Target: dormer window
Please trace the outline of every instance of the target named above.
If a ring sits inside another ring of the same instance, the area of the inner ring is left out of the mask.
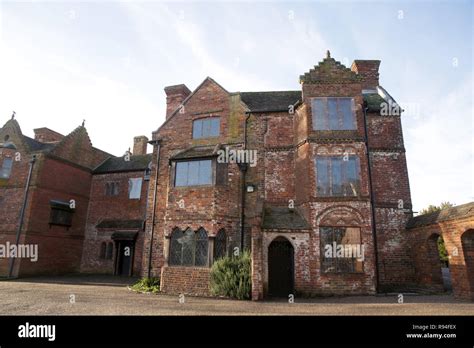
[[[355,106],[353,98],[341,98],[329,97],[327,98],[313,98],[311,102],[313,127],[314,130],[356,130]]]
[[[207,118],[200,119],[193,121],[193,139],[207,138],[214,137],[218,137],[220,134],[220,117],[209,117]]]

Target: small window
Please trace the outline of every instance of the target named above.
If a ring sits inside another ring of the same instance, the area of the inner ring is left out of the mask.
[[[129,199],[137,199],[139,200],[141,196],[142,182],[142,178],[130,178],[129,181]]]
[[[70,227],[72,225],[72,221],[74,210],[70,206],[68,202],[56,201],[50,201],[51,210],[50,217],[50,222],[49,220],[50,225],[57,225]]]
[[[193,121],[193,137],[194,139],[214,137],[218,137],[220,133],[220,117],[210,117],[208,118],[200,119]]]
[[[355,106],[353,98],[313,98],[311,104],[312,110],[313,130],[356,130]]]
[[[213,181],[212,168],[212,160],[197,160],[195,161],[184,161],[176,163],[175,186],[191,186],[208,185],[212,185]]]
[[[106,184],[106,193],[105,191],[106,196],[115,196],[119,194],[119,183],[117,182],[109,182],[107,183]]]
[[[106,253],[106,257],[105,258],[109,260],[111,260],[113,257],[113,242],[109,242],[107,245]]]
[[[361,242],[360,228],[346,227],[321,227],[320,230],[321,252],[321,262],[322,272],[327,273],[358,273],[363,272],[364,249]]]
[[[225,231],[222,228],[217,234],[214,243],[214,253],[213,258],[214,256],[214,261],[219,259],[225,257],[227,249],[226,248],[227,240]]]
[[[360,184],[359,175],[359,161],[357,156],[329,156],[327,157],[320,157],[316,158],[316,162],[317,196],[357,196],[359,191]]]
[[[7,179],[10,177],[12,168],[13,160],[13,159],[9,157],[5,157],[3,161],[2,166],[0,169],[0,178]]]

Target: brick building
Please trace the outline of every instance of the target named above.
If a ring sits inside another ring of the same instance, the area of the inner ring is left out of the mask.
[[[301,89],[292,91],[262,92],[229,92],[208,76],[193,92],[183,84],[166,87],[166,120],[153,134],[150,142],[145,136],[135,137],[133,152],[117,158],[93,147],[83,125],[65,136],[45,128],[35,130],[35,139],[23,136],[16,120],[9,120],[0,131],[1,150],[0,159],[0,246],[8,241],[14,243],[31,156],[36,155],[20,243],[39,243],[39,262],[20,260],[15,264],[15,275],[79,272],[160,277],[162,292],[209,295],[210,266],[217,258],[249,249],[252,257],[252,299],[259,300],[267,296],[368,294],[415,289],[441,290],[440,264],[433,242],[441,235],[449,253],[454,295],[474,300],[473,203],[426,216],[413,217],[399,105],[379,83],[379,60],[356,60],[349,69],[332,58],[328,52],[326,58],[300,77]],[[7,259],[0,259],[0,276],[8,271]],[[147,143],[153,145],[153,153],[147,154]],[[17,153],[21,154],[21,160],[14,160]]]
[[[79,271],[82,252],[85,224],[89,201],[89,194],[93,169],[111,155],[93,147],[84,126],[80,126],[65,136],[47,128],[35,129],[34,139],[23,135],[17,121],[12,117],[0,130],[0,140],[3,144],[0,153],[0,245],[9,251],[8,246],[15,244],[29,171],[31,167],[31,179],[29,185],[28,196],[19,243],[23,245],[37,245],[38,251],[37,259],[16,257],[12,276],[22,276],[36,274],[59,274]],[[1,257],[0,262],[0,276],[9,275],[11,258]]]
[[[192,93],[184,84],[164,88],[167,96],[166,121],[153,135],[154,151],[142,271],[161,276],[162,291],[204,294],[208,292],[209,266],[218,256],[243,248],[250,248],[252,257],[252,297],[257,300],[267,295],[298,294],[371,294],[378,290],[395,288],[414,281],[414,270],[410,265],[410,249],[403,236],[406,222],[411,216],[411,203],[403,139],[398,105],[379,84],[378,60],[355,60],[350,70],[328,56],[311,70],[300,77],[301,90],[276,92],[230,92],[208,77]],[[363,260],[325,257],[326,246],[334,244],[364,245]],[[256,155],[252,164],[218,159],[222,152],[237,153],[243,150]],[[157,199],[153,209],[155,187]],[[154,178],[158,167],[157,183]]]
[[[146,204],[148,192],[149,166],[151,159],[151,154],[146,153],[148,138],[144,136],[134,137],[134,145],[133,152],[122,157],[111,157],[94,169],[92,177],[89,208],[87,218],[81,268],[81,272],[90,273],[101,273],[130,276],[140,274],[142,261],[143,232],[145,224]]]

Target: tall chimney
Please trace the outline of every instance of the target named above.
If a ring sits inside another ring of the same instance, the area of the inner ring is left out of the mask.
[[[38,128],[34,129],[35,140],[36,140],[43,143],[55,143],[60,141],[65,137],[61,134],[48,128],[44,127],[42,128]]]
[[[363,77],[362,88],[365,89],[375,89],[379,84],[379,72],[380,60],[354,60],[351,67],[352,71]]]
[[[183,84],[178,85],[168,86],[164,88],[167,97],[166,101],[167,105],[166,112],[166,119],[168,119],[171,115],[182,103],[192,92]]]
[[[133,155],[143,155],[147,154],[147,152],[148,138],[145,136],[136,136],[135,138],[134,136]]]

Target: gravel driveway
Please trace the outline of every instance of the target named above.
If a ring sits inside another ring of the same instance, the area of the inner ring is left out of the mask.
[[[358,296],[309,299],[295,299],[295,303],[291,304],[283,300],[254,302],[192,297],[187,296],[184,303],[179,303],[178,296],[159,294],[141,294],[130,291],[126,287],[135,279],[106,276],[81,276],[27,278],[13,281],[0,281],[0,310],[2,315],[174,315],[474,315],[474,303],[457,301],[448,295],[416,296],[404,295],[404,303],[399,305],[397,296]]]

